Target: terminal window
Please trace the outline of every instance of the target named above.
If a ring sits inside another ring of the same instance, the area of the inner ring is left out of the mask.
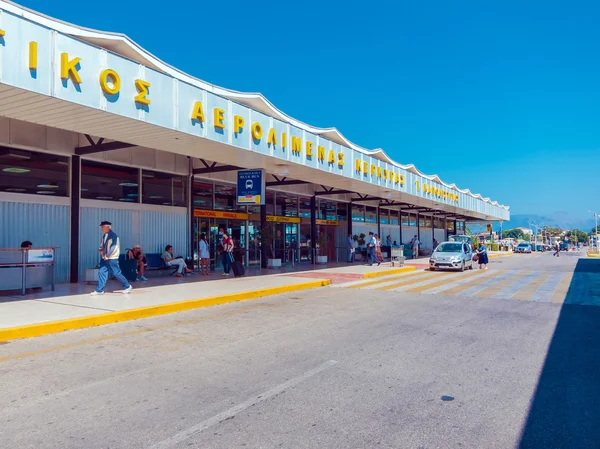
[[[58,196],[64,197],[69,195],[69,159],[66,157],[48,154],[5,147],[0,147],[0,191],[18,193],[40,195],[49,197]]]

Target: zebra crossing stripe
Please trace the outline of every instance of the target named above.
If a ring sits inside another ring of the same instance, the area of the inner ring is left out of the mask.
[[[523,273],[511,279],[509,283],[503,283],[504,287],[498,290],[494,293],[486,297],[494,299],[519,299],[515,296],[537,279],[541,272],[537,272]],[[534,290],[537,289],[538,283]]]
[[[563,275],[561,280],[558,284],[555,291],[551,298],[552,303],[560,304],[564,303],[573,278],[574,274],[573,272],[568,272]]]
[[[404,291],[408,292],[419,293],[424,292],[437,287],[448,285],[449,282],[453,281],[448,279],[443,279],[443,280],[431,283],[427,283],[423,285],[419,286],[414,286],[411,288]],[[478,271],[472,271],[458,274],[454,275],[459,278],[460,281],[470,278],[484,271],[480,270]],[[456,281],[456,277],[454,280]]]
[[[408,286],[408,285],[419,284],[430,279],[434,277],[440,278],[441,277],[446,277],[454,273],[447,273],[427,272],[427,276],[422,276],[418,278],[402,282],[395,283],[388,285],[380,287],[374,288],[377,290],[381,290],[385,291],[392,290]]]
[[[472,285],[473,281],[472,277],[477,276],[485,277],[489,275],[495,271],[483,270],[475,270],[469,273],[470,275],[466,277],[462,277],[457,280],[452,281],[448,280],[439,286],[423,291],[424,294],[429,294],[431,295],[440,293],[441,294],[447,294],[446,291],[466,284]]]
[[[428,273],[424,271],[419,271],[415,272],[411,272],[407,274],[405,273],[401,274],[378,279],[373,281],[367,281],[365,282],[361,281],[354,284],[348,285],[344,287],[349,288],[355,289],[367,287],[375,285],[380,285],[389,282],[395,281],[400,279],[417,277],[422,276]]]
[[[554,273],[554,275],[549,277],[546,281],[542,283],[534,294],[531,299],[534,302],[543,302],[550,303],[554,294],[558,287],[561,282],[565,276],[561,273]]]
[[[528,301],[532,300],[533,296],[537,293],[541,286],[545,284],[548,279],[551,278],[552,272],[538,272],[536,277],[533,278],[528,284],[524,286],[520,289],[513,295],[511,299],[517,300]]]
[[[501,270],[495,270],[493,271],[485,271],[483,275],[475,279],[470,282],[459,285],[443,291],[443,295],[453,295],[462,294],[467,291],[471,291],[479,285],[485,282],[490,279],[494,279],[500,276],[507,271]]]
[[[478,293],[486,291],[495,293],[498,288],[493,288],[494,285],[498,286],[497,282],[521,274],[521,271],[515,273],[514,271],[506,271],[495,276],[493,275],[486,279],[481,283],[466,289],[462,294],[466,296],[473,296],[477,297]],[[488,297],[487,293],[486,295],[482,297]]]

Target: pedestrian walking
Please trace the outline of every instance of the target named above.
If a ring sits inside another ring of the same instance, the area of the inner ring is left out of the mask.
[[[367,244],[368,246],[368,263],[371,267],[376,260],[375,250],[376,246],[376,241],[373,232],[369,232],[369,239]]]
[[[384,261],[381,248],[382,247],[382,243],[380,238],[379,235],[375,234],[376,245],[375,246],[375,251],[376,259],[378,263],[378,266]]]
[[[224,271],[222,276],[229,276],[232,263],[233,263],[233,241],[227,231],[223,231],[222,237],[223,235],[222,244],[223,248],[222,257],[222,262]]]
[[[418,257],[419,247],[420,243],[417,235],[415,235],[411,241],[412,251],[412,258],[415,259]]]
[[[200,274],[208,276],[209,274],[209,261],[210,257],[209,246],[206,234],[202,233],[200,236],[199,247],[200,269]]]
[[[347,261],[350,263],[354,262],[355,256],[355,246],[353,238],[351,232],[350,234],[349,232],[347,241],[348,257]]]
[[[119,238],[116,233],[112,230],[112,224],[107,221],[103,221],[100,225],[103,235],[99,249],[99,253],[102,259],[98,273],[98,283],[96,289],[91,294],[92,296],[99,295],[103,295],[110,271],[114,275],[115,279],[122,283],[123,289],[123,294],[130,294],[132,287],[122,273],[119,265],[120,245]]]
[[[560,245],[558,241],[555,244],[555,253],[552,255],[555,256],[560,257]]]
[[[487,253],[487,249],[483,241],[481,241],[479,247],[477,251],[478,258],[479,268],[487,270],[488,269],[487,265],[489,262]]]

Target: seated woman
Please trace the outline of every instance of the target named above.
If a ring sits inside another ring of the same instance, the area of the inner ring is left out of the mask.
[[[183,277],[185,273],[191,273],[192,271],[188,269],[182,257],[175,257],[173,253],[173,248],[171,245],[167,245],[163,254],[163,259],[166,265],[169,266],[178,267],[177,277]]]

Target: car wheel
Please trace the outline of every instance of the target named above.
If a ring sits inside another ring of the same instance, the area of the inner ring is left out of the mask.
[[[463,261],[460,268],[460,272],[464,272],[465,270],[465,262]]]
[[[430,267],[430,271],[436,271],[436,268],[434,267]]]

